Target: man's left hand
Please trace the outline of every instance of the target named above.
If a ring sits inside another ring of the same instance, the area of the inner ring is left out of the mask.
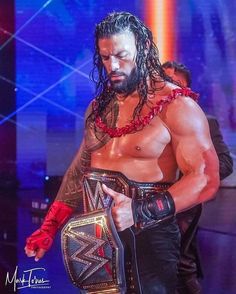
[[[102,186],[104,192],[108,195],[112,197],[114,201],[114,205],[112,208],[112,214],[117,230],[118,231],[122,231],[132,226],[134,223],[133,217],[131,203],[132,205],[132,199],[121,193],[119,193],[109,188],[104,184]]]

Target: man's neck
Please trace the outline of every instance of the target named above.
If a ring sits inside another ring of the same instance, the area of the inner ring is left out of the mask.
[[[119,93],[119,95],[117,92],[116,97],[116,98],[118,101],[119,102],[127,101],[131,99],[133,100],[135,99],[139,99],[139,95],[137,91],[137,90],[133,92],[127,96],[127,95]]]

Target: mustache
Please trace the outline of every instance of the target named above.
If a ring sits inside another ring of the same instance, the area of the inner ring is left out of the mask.
[[[116,71],[113,71],[111,72],[107,75],[108,79],[112,77],[113,76],[126,76],[124,73]]]

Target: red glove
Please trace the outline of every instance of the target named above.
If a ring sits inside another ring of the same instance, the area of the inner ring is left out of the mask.
[[[53,242],[55,236],[57,232],[70,216],[72,214],[73,210],[72,208],[68,206],[64,203],[60,201],[55,201],[51,206],[48,212],[40,229],[36,230],[31,236],[26,239],[26,249],[30,250],[35,252],[40,249],[49,250]]]

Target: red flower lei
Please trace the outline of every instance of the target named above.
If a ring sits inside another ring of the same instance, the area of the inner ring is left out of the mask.
[[[173,89],[172,92],[166,99],[158,101],[155,106],[151,108],[150,112],[145,116],[132,121],[128,124],[123,127],[117,128],[118,127],[113,128],[109,127],[105,124],[100,116],[96,115],[96,111],[95,107],[96,105],[96,101],[94,101],[93,105],[93,109],[95,113],[95,122],[96,126],[100,128],[103,132],[107,133],[111,138],[116,137],[120,137],[123,135],[129,134],[135,131],[137,131],[144,128],[145,126],[149,124],[154,117],[162,111],[163,107],[171,102],[179,96],[186,96],[190,97],[195,100],[197,100],[199,96],[198,94],[194,92],[189,88],[176,88],[178,89]]]

